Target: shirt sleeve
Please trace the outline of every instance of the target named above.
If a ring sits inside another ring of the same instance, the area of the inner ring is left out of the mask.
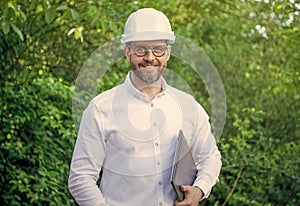
[[[204,195],[203,199],[208,197],[210,193],[211,189],[218,181],[219,176],[222,163],[221,160],[221,154],[217,147],[215,139],[212,133],[211,134],[211,129],[208,116],[202,107],[198,103],[197,110],[198,110],[197,114],[197,124],[195,127],[194,135],[192,141],[192,154],[196,164],[197,172],[196,178],[193,185],[199,187],[203,191]]]
[[[101,125],[98,120],[100,114],[99,110],[93,102],[91,102],[83,113],[77,138],[71,162],[70,171],[68,182],[69,191],[79,205],[88,206],[102,206],[107,205],[100,189],[96,184],[99,177],[99,173],[103,164],[104,159],[105,155],[105,141],[103,135],[101,131]]]

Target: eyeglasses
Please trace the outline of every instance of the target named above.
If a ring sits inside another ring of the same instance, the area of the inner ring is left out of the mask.
[[[166,45],[157,45],[152,47],[141,45],[128,45],[129,49],[133,49],[132,50],[136,56],[141,57],[145,56],[147,55],[149,50],[151,50],[153,55],[156,57],[162,57],[165,53],[167,49],[170,46]]]

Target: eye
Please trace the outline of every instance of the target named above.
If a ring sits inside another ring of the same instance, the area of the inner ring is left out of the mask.
[[[160,46],[156,46],[152,48],[153,53],[156,57],[160,57],[164,55],[166,50],[166,47],[162,45],[158,45]]]
[[[165,51],[165,46],[160,46],[162,45],[153,47],[153,49],[152,50],[156,52],[161,53]]]
[[[140,53],[142,53],[146,51],[148,49],[146,47],[142,46],[136,46],[135,48],[135,52]]]

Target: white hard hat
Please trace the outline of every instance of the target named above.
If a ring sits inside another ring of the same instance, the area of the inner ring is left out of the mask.
[[[170,43],[174,43],[175,39],[174,33],[171,29],[170,23],[167,17],[163,13],[152,8],[144,8],[138,10],[130,15],[125,23],[124,34],[122,35],[121,42],[124,43],[135,41],[159,40],[169,40]]]

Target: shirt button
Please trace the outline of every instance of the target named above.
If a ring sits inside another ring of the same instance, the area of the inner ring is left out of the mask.
[[[157,143],[155,143],[155,146],[158,147],[160,145]]]
[[[159,181],[159,185],[162,185],[162,181]]]
[[[151,103],[150,106],[153,107],[154,107],[154,103]]]
[[[160,162],[158,160],[157,165],[160,165]]]
[[[162,206],[163,204],[163,202],[159,202],[159,205]]]

